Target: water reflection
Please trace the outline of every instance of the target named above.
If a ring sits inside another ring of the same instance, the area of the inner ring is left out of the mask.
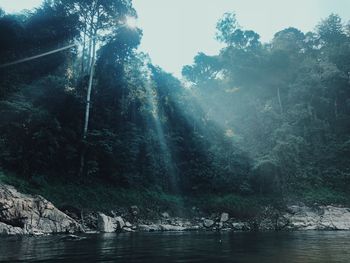
[[[138,262],[257,262],[261,263],[280,262],[302,263],[307,262],[327,263],[332,262],[350,262],[350,252],[348,248],[350,244],[350,232],[313,232],[273,233],[136,233],[88,235],[86,239],[76,240],[62,236],[36,237],[0,237],[0,262],[15,262]]]

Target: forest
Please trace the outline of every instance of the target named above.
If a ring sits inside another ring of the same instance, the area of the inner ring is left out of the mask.
[[[265,205],[279,206],[293,202],[302,202],[308,204],[350,204],[350,26],[335,13],[323,18],[312,32],[303,32],[293,27],[282,29],[267,43],[262,42],[258,32],[241,27],[234,13],[225,13],[217,23],[216,39],[225,46],[214,56],[201,53],[194,57],[193,64],[184,66],[182,71],[183,79],[179,79],[152,63],[148,55],[137,50],[142,40],[142,30],[128,25],[129,20],[138,18],[131,0],[47,0],[37,9],[17,14],[0,12],[0,180],[14,185],[23,191],[42,195],[61,206],[69,204],[84,209],[109,209],[115,205],[168,208],[173,211],[197,206],[206,211],[227,211],[238,216],[249,216],[251,211]],[[14,65],[8,63],[69,46],[63,51]]]

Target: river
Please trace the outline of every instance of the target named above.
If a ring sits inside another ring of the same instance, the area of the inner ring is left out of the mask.
[[[313,262],[317,263],[344,262],[350,262],[350,232],[337,231],[327,232],[309,231],[305,232],[280,232],[258,233],[224,233],[202,232],[167,233],[134,233],[82,235],[80,240],[64,236],[24,237],[0,237],[0,262],[153,262],[243,262],[273,263],[277,262],[286,263],[298,263]]]

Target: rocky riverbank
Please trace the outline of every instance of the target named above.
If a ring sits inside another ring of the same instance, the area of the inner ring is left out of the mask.
[[[40,196],[33,196],[20,193],[14,187],[2,184],[0,184],[0,234],[41,234],[64,233],[72,233],[82,231],[82,226],[77,222],[64,213],[59,210],[50,202]]]
[[[53,204],[42,197],[23,194],[11,186],[0,184],[0,234],[11,235],[31,235],[86,232],[100,232],[109,233],[113,232],[160,231],[264,231],[323,230],[350,230],[350,208],[331,206],[316,206],[312,208],[301,205],[295,205],[289,206],[282,210],[277,210],[271,207],[267,207],[256,217],[242,222],[225,212],[209,215],[198,213],[190,218],[184,218],[172,216],[167,212],[158,213],[153,211],[147,211],[153,215],[148,217],[136,206],[107,213],[95,212],[87,212],[83,213],[71,207],[57,209]]]

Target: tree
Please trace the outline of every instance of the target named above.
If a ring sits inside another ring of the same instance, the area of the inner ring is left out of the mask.
[[[237,22],[236,17],[234,13],[225,13],[223,17],[217,24],[217,32],[216,37],[219,41],[224,43],[235,48],[244,50],[249,49],[253,49],[257,48],[261,45],[259,41],[260,37],[257,33],[251,30],[242,30]]]
[[[60,6],[52,5],[48,2],[32,13],[16,15],[6,15],[0,19],[0,32],[3,36],[0,46],[1,63],[6,63],[54,50],[72,43],[78,36],[79,32],[76,28],[78,21],[76,16],[71,14],[65,9]],[[45,57],[26,63],[18,64],[15,68],[14,66],[1,69],[0,76],[1,92],[3,96],[12,91],[16,91],[21,84],[28,83],[55,71],[65,63],[66,71],[70,70],[68,61],[75,56],[75,50],[73,48],[63,52],[57,53],[49,57]],[[41,66],[45,63],[45,67]]]
[[[219,73],[219,62],[217,57],[215,56],[208,56],[201,52],[194,57],[194,65],[190,66],[189,65],[184,67],[182,71],[182,73],[185,78],[193,83],[202,83],[209,82],[216,79]]]
[[[305,36],[300,30],[291,27],[278,32],[274,35],[274,37],[272,41],[272,46],[273,50],[283,50],[287,52],[296,54],[302,51],[305,45]]]
[[[91,100],[91,93],[94,76],[94,70],[96,58],[96,48],[98,44],[98,41],[102,41],[105,33],[109,31],[114,27],[122,25],[125,20],[125,17],[129,15],[135,15],[135,11],[132,7],[130,0],[64,0],[65,3],[74,8],[73,10],[79,14],[82,24],[83,43],[82,66],[82,72],[84,71],[85,47],[86,38],[89,38],[88,51],[88,63],[89,77],[86,100],[86,107],[83,134],[83,139],[86,139],[88,131]]]
[[[225,13],[221,19],[218,22],[216,26],[217,30],[216,37],[220,42],[223,42],[227,44],[230,44],[232,39],[232,35],[236,32],[236,30],[240,29],[240,27],[237,21],[236,16],[234,13]]]
[[[317,32],[321,40],[325,46],[332,45],[337,45],[345,41],[346,37],[345,31],[340,16],[335,14],[331,14],[330,16],[323,20],[318,24],[317,28]]]

